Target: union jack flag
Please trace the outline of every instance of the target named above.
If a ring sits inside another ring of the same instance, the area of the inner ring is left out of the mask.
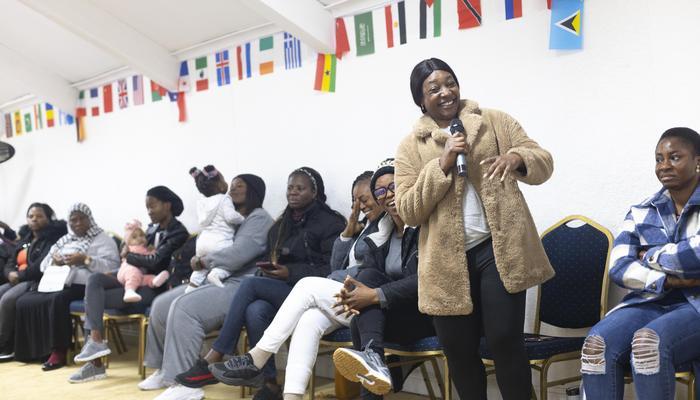
[[[228,50],[224,50],[215,54],[217,77],[218,86],[221,86],[230,84],[230,75],[229,58],[229,54]]]
[[[127,83],[126,79],[122,79],[118,80],[118,98],[120,110],[128,107],[128,96]]]

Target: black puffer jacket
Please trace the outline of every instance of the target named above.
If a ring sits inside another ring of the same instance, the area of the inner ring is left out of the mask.
[[[330,260],[334,241],[343,230],[346,222],[342,216],[324,205],[315,202],[305,212],[302,218],[297,222],[293,221],[287,212],[271,227],[268,236],[268,245],[277,255],[278,264],[286,266],[289,271],[289,277],[287,283],[292,286],[301,279],[308,276],[326,277],[330,272]],[[282,230],[282,237],[287,237],[280,243],[276,243]]]
[[[131,265],[144,269],[150,274],[157,274],[168,268],[173,253],[183,245],[188,238],[189,234],[184,225],[173,217],[166,229],[162,229],[159,224],[153,224],[149,225],[146,234],[149,247],[156,244],[156,238],[159,237],[155,253],[150,255],[144,255],[132,253],[128,253],[126,260]]]
[[[386,298],[386,308],[390,308],[407,304],[416,304],[418,300],[418,246],[419,228],[406,227],[403,234],[401,254],[402,278],[397,279],[380,286]],[[387,214],[381,219],[378,233],[364,238],[370,248],[370,255],[360,268],[375,268],[386,275],[386,269],[385,261],[389,251],[390,239],[393,233],[394,225],[391,216]]]
[[[3,271],[6,280],[10,272],[16,271],[18,273],[20,282],[29,281],[39,282],[43,274],[40,268],[41,263],[48,253],[52,245],[56,243],[58,239],[67,234],[67,226],[65,221],[60,220],[50,221],[46,227],[38,233],[38,239],[32,243],[33,235],[31,231],[24,230],[19,232],[26,232],[19,241],[12,255],[6,263]],[[17,260],[17,256],[20,250],[27,248],[27,268],[21,271],[18,271]]]

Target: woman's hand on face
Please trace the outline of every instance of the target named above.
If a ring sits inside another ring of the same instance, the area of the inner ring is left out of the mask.
[[[344,282],[344,286],[339,294],[337,296],[336,294],[337,302],[333,307],[343,307],[342,309],[336,312],[336,316],[346,312],[346,317],[348,317],[352,314],[359,314],[360,310],[372,305],[379,304],[379,296],[377,290],[369,287],[349,276],[347,276]]]
[[[55,253],[52,257],[53,265],[55,265],[60,266],[65,265],[64,257],[57,253]]]
[[[458,154],[465,154],[469,151],[469,147],[463,134],[456,135],[448,137],[445,143],[444,149],[439,161],[440,167],[446,176],[455,165]]]
[[[13,286],[19,283],[19,276],[18,272],[14,271],[13,271],[8,274],[8,279],[9,283]]]
[[[275,267],[272,269],[261,269],[264,276],[275,279],[284,280],[286,281],[289,277],[289,270],[286,266],[275,263],[271,263]]]
[[[688,288],[700,286],[700,279],[685,279],[670,275],[667,275],[665,281],[664,288],[668,289],[679,288]]]
[[[342,233],[342,236],[349,238],[353,237],[364,229],[364,225],[359,222],[360,207],[360,203],[359,199],[355,199],[352,206],[352,210],[345,229]]]
[[[503,182],[508,174],[513,172],[523,166],[523,159],[517,154],[513,153],[509,153],[504,155],[489,157],[480,162],[481,165],[491,164],[483,177],[484,178],[488,177],[489,181],[494,178],[500,176],[500,181]]]
[[[81,253],[74,253],[66,255],[64,257],[65,264],[72,266],[77,266],[84,265],[87,256],[85,254]]]

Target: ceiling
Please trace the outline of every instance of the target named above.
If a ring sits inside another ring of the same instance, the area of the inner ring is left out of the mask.
[[[71,0],[0,0],[3,17],[0,26],[0,101],[0,112],[41,101],[52,102],[65,109],[74,109],[78,90],[137,72],[154,78],[167,87],[176,86],[179,61],[281,30],[292,33],[317,51],[332,51],[334,47],[334,17],[377,6],[390,0]]]

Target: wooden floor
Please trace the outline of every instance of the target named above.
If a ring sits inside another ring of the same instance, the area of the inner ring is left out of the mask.
[[[140,379],[137,373],[135,352],[133,349],[125,354],[111,357],[110,366],[107,370],[108,378],[103,380],[71,385],[66,379],[80,367],[76,365],[70,365],[54,371],[42,372],[40,364],[27,364],[16,362],[0,363],[0,400],[52,400],[59,399],[82,400],[127,400],[152,399],[163,391],[140,391],[136,386]],[[206,399],[216,400],[231,399],[240,399],[240,388],[218,384],[205,387],[205,393]],[[320,386],[316,393],[316,399],[334,399],[334,386],[331,380],[318,378]],[[394,400],[426,400],[426,397],[405,393],[398,393],[385,397]]]

